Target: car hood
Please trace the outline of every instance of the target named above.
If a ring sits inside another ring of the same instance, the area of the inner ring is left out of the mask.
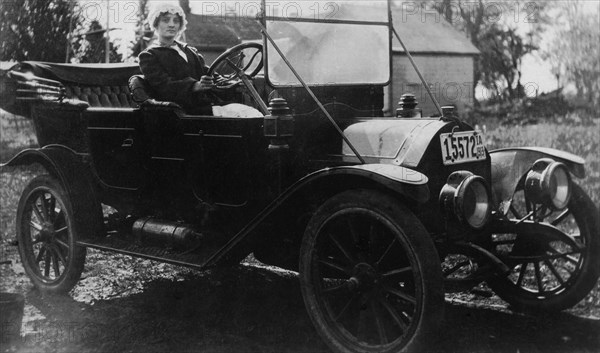
[[[347,127],[344,131],[345,135],[362,157],[378,159],[378,163],[388,163],[413,167],[417,166],[422,156],[433,137],[448,123],[437,118],[433,119],[422,118],[418,119],[389,119],[366,120],[358,122]],[[348,161],[358,160],[348,145],[344,143],[343,148],[344,159]]]

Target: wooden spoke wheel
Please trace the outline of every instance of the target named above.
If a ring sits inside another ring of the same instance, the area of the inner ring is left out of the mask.
[[[516,192],[510,212],[512,218],[532,220],[550,226],[547,233],[505,234],[492,235],[493,248],[512,269],[511,273],[506,277],[497,277],[488,282],[493,290],[503,299],[518,309],[537,311],[560,311],[571,307],[584,298],[595,285],[600,273],[600,230],[598,210],[590,199],[579,186],[572,184],[573,188],[572,196],[567,208],[559,211],[554,211],[532,203],[525,199],[522,191]]]
[[[433,243],[420,221],[397,200],[378,192],[363,190],[355,190],[338,194],[323,204],[312,217],[305,233],[301,250],[300,273],[303,296],[310,317],[319,333],[328,345],[337,352],[379,352],[418,351],[422,349],[426,340],[432,340],[443,316],[443,286],[439,258]]]
[[[42,291],[52,293],[61,293],[68,292],[76,283],[80,277],[85,261],[86,249],[76,245],[77,233],[72,209],[66,193],[58,181],[49,175],[43,175],[35,178],[31,181],[22,193],[17,212],[17,234],[20,254],[24,268],[34,284]]]

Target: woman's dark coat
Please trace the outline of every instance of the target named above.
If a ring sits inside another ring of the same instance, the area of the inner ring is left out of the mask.
[[[201,76],[208,74],[208,68],[205,64],[204,58],[198,53],[196,49],[184,43],[176,41],[177,45],[183,50],[188,59],[187,63],[174,48],[157,46],[151,47],[140,53],[138,57],[141,70],[146,80],[154,90],[154,94],[158,100],[171,101],[179,104],[187,110],[206,110],[210,110],[211,101],[202,93],[192,91],[193,85],[200,80]]]

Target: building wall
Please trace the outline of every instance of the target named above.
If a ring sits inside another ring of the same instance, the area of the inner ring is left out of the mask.
[[[423,54],[413,54],[413,58],[431,89],[433,94],[441,105],[456,105],[460,113],[466,105],[473,105],[473,57],[465,55]],[[400,96],[405,93],[411,93],[415,95],[423,112],[423,117],[438,113],[426,90],[422,85],[420,80],[409,60],[403,53],[394,53],[392,67],[392,85],[386,89],[386,98],[389,114],[394,115]]]

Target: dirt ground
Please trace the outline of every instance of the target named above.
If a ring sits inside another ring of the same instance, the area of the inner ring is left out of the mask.
[[[20,339],[15,343],[2,345],[2,352],[272,352],[329,352],[316,333],[305,311],[296,274],[254,263],[243,263],[235,267],[211,272],[197,272],[151,261],[90,251],[82,280],[68,296],[43,296],[32,286],[14,254],[8,254],[14,264],[0,266],[0,291],[21,292],[26,296],[25,314]],[[444,352],[600,352],[600,318],[566,313],[536,317],[511,312],[498,298],[485,291],[447,296],[443,328],[437,337],[432,337],[432,351]]]

